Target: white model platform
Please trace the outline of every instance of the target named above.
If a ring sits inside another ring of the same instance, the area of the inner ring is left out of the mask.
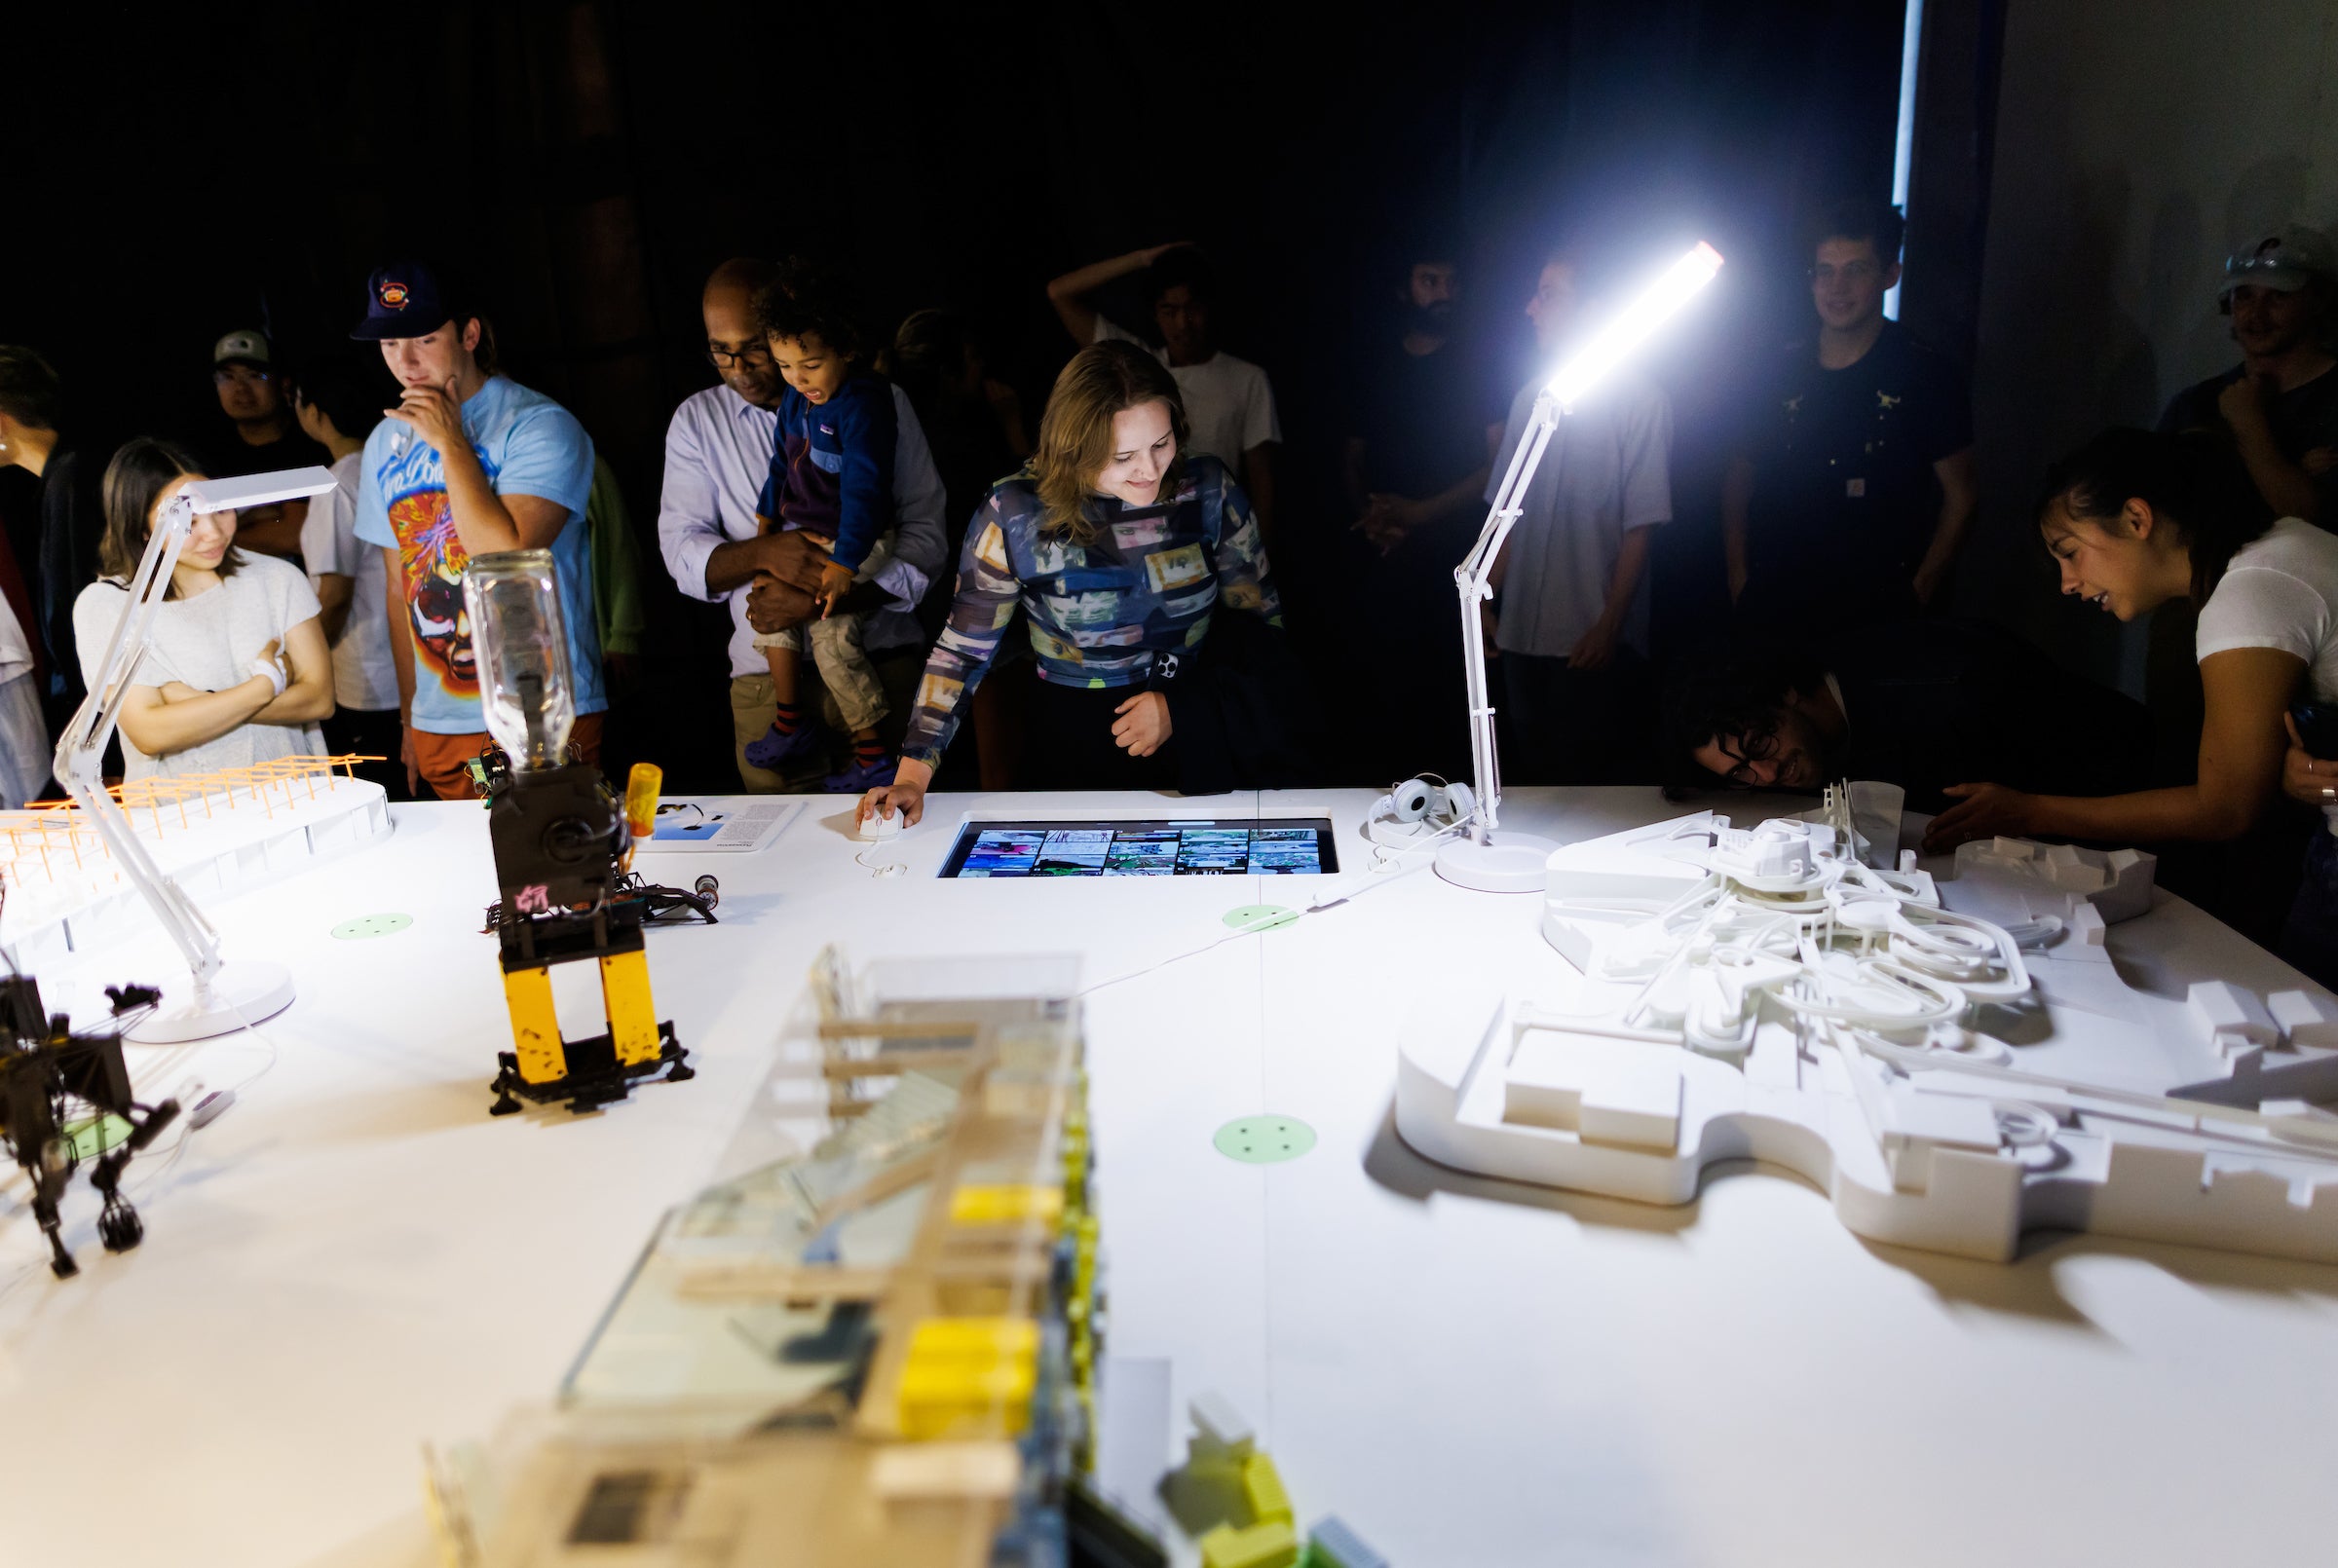
[[[853,834],[845,802],[811,797],[768,851],[651,875],[719,874],[721,924],[649,933],[653,987],[699,1077],[646,1086],[599,1114],[486,1115],[495,1052],[511,1048],[494,941],[479,930],[494,885],[485,813],[472,804],[393,805],[396,836],[265,887],[206,903],[227,950],[285,963],[300,992],[265,1034],[129,1052],[142,1088],[235,1087],[235,1104],[181,1144],[174,1129],[128,1172],[147,1239],[122,1256],[96,1247],[94,1199],[77,1183],[64,1217],[83,1276],[52,1282],[19,1198],[0,1198],[0,1406],[6,1562],[203,1568],[434,1568],[420,1459],[554,1397],[668,1209],[706,1185],[778,1062],[807,1049],[806,974],[823,945],[846,942],[859,960],[1078,950],[1111,1297],[1108,1357],[1163,1368],[1153,1454],[1172,1450],[1171,1412],[1216,1389],[1256,1425],[1302,1517],[1337,1513],[1401,1568],[1963,1568],[2003,1559],[2139,1568],[2326,1561],[2330,1527],[2314,1506],[2338,1444],[2338,1267],[2095,1234],[2031,1233],[2006,1263],[1861,1240],[1814,1183],[1764,1166],[1709,1166],[1692,1203],[1657,1205],[1473,1176],[1417,1155],[1393,1127],[1392,1066],[1402,1024],[1429,990],[1487,981],[1485,1026],[1501,992],[1581,1011],[1583,981],[1541,933],[1542,898],[1475,893],[1422,870],[1375,875],[1360,830],[1370,791],[1168,800],[1153,796],[936,796],[926,823],[879,845]],[[2197,1058],[2194,983],[2328,998],[2271,956],[2163,891],[2148,914],[2108,927],[2105,962],[2028,956],[2045,1006],[1997,1020],[2022,1061],[2088,1075],[2132,1062],[2138,1087],[2175,1084]],[[937,881],[960,818],[1238,817],[1267,809],[1333,818],[1342,870],[1335,877]],[[1502,822],[1569,844],[1679,816],[1653,789],[1508,790]],[[97,986],[184,970],[160,933],[138,932],[38,972],[46,997],[82,1020]],[[1306,1122],[1318,1142],[1288,1164],[1240,1165],[1211,1145],[1219,1127],[1265,1111]],[[554,973],[572,1027],[600,1006],[593,976]],[[1228,926],[1237,907],[1329,907],[1274,928]],[[827,1090],[806,1066],[805,1134]]]
[[[2069,951],[2071,967],[2040,984],[2009,929],[1958,908],[1962,888],[1994,911],[2008,899],[2001,867],[2037,901],[2134,915],[2150,906],[2150,856],[2092,855],[1998,840],[1981,855],[1958,854],[1956,880],[1865,877],[1826,829],[1787,822],[1748,831],[1704,814],[1560,850],[1549,858],[1545,935],[1584,968],[1587,983],[1564,1014],[1468,987],[1432,988],[1398,1044],[1397,1126],[1414,1149],[1462,1170],[1648,1203],[1685,1204],[1716,1163],[1756,1158],[1797,1173],[1827,1190],[1843,1224],[1868,1240],[2003,1261],[2029,1229],[2079,1230],[2338,1263],[2338,1122],[2304,1103],[2338,1095],[2338,1053],[2305,991],[2300,1038],[2285,1038],[2256,996],[2222,982],[2187,993],[2197,1027],[2155,1050],[2132,1038],[2105,1050],[2014,1048],[1995,1036],[2072,1006],[2124,1010],[2126,984],[2099,957],[2101,923],[2022,927],[2042,969]]]

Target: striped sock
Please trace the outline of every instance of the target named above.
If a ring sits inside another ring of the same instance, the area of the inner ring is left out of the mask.
[[[856,763],[865,765],[881,763],[886,755],[886,750],[882,739],[873,737],[865,740],[859,739],[854,740],[854,759]]]
[[[794,733],[805,723],[803,707],[798,704],[776,703],[773,727],[778,733],[785,735]]]

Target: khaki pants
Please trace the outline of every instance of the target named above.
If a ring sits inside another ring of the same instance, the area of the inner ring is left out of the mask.
[[[729,688],[734,726],[734,754],[745,791],[752,793],[818,793],[833,763],[815,755],[796,774],[785,776],[747,764],[743,754],[745,745],[767,733],[776,711],[773,684],[769,674],[735,676]],[[888,749],[898,749],[924,661],[923,649],[913,646],[872,653],[869,660],[883,693],[886,717],[878,726]],[[802,705],[828,728],[847,733],[843,711],[809,661],[800,673]]]

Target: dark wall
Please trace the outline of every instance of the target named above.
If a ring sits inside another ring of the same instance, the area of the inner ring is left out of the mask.
[[[1069,349],[1040,290],[1051,274],[1139,244],[1190,238],[1213,251],[1226,278],[1222,338],[1273,374],[1286,425],[1290,553],[1337,551],[1345,521],[1328,484],[1353,345],[1384,327],[1388,269],[1423,234],[1454,235],[1472,268],[1473,303],[1507,381],[1522,369],[1520,305],[1542,247],[1567,236],[1621,265],[1708,236],[1732,261],[1716,298],[1658,356],[1680,405],[1679,511],[1660,562],[1660,622],[1694,620],[1718,591],[1714,433],[1732,375],[1804,320],[1796,224],[1829,195],[1888,191],[1900,45],[1899,7],[1857,0],[1757,6],[1708,0],[1451,7],[1064,4],[957,8],[585,2],[325,7],[261,1],[226,11],[87,5],[9,65],[10,147],[54,147],[56,177],[20,182],[0,268],[0,336],[52,354],[86,423],[118,430],[198,428],[209,415],[207,348],[217,332],[263,319],[296,350],[346,329],[369,264],[392,253],[461,251],[489,278],[508,367],[575,408],[625,482],[658,590],[656,679],[704,701],[661,704],[637,736],[696,783],[725,767],[717,616],[669,592],[652,540],[662,427],[675,401],[712,379],[698,351],[697,291],[707,268],[731,253],[820,252],[851,271],[880,326],[932,303],[967,310],[1034,408]]]

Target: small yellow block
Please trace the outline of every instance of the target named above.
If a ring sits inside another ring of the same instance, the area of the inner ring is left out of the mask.
[[[919,1323],[913,1330],[909,1355],[913,1363],[935,1359],[1030,1358],[1036,1356],[1039,1341],[1039,1327],[1034,1320],[1005,1316],[929,1318]]]
[[[1263,1523],[1278,1521],[1287,1525],[1295,1525],[1295,1512],[1275,1466],[1267,1453],[1253,1451],[1242,1463],[1242,1486],[1254,1522]]]
[[[992,1225],[1031,1221],[1053,1223],[1060,1217],[1064,1206],[1062,1189],[1032,1184],[998,1184],[994,1185],[964,1185],[956,1189],[952,1197],[951,1221],[960,1225]]]
[[[1238,1530],[1224,1524],[1210,1530],[1200,1538],[1203,1568],[1293,1568],[1298,1561],[1299,1545],[1293,1525],[1286,1520],[1276,1520]]]

